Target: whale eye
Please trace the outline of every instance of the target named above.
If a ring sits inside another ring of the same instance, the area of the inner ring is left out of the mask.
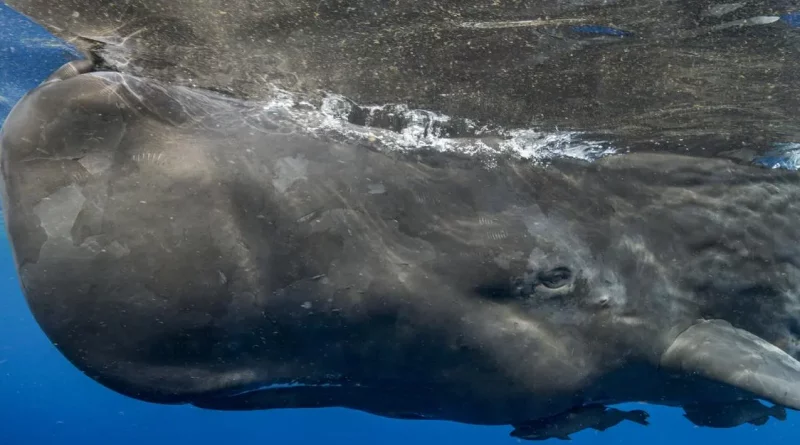
[[[558,289],[570,284],[572,279],[572,271],[567,267],[560,266],[546,271],[540,272],[537,277],[538,281],[544,286],[550,289]]]

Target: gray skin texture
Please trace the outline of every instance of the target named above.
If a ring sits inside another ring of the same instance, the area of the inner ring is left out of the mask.
[[[750,153],[762,153],[774,143],[800,141],[800,96],[790,93],[800,90],[800,32],[777,17],[800,8],[798,0],[757,0],[737,3],[731,0],[439,0],[435,2],[406,0],[207,0],[200,5],[195,0],[4,0],[8,4],[102,60],[115,71],[226,92],[236,97],[264,98],[271,85],[311,93],[321,90],[343,94],[362,104],[400,103],[502,127],[579,130],[635,151],[688,152],[705,157],[723,151],[746,149]],[[624,31],[623,35],[591,34],[572,28],[579,25],[600,25]]]
[[[56,73],[15,105],[0,134],[4,216],[25,297],[39,325],[62,354],[87,375],[114,391],[142,400],[223,410],[344,407],[390,417],[442,419],[468,423],[520,425],[588,405],[638,401],[674,407],[762,399],[794,409],[800,408],[800,369],[798,339],[800,271],[800,174],[763,169],[723,160],[656,154],[623,154],[592,163],[560,159],[546,167],[499,155],[492,159],[434,151],[396,151],[295,125],[286,115],[251,102],[112,72],[89,72],[91,64],[80,62]]]

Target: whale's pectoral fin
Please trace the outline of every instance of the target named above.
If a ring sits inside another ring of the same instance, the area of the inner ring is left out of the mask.
[[[661,357],[660,363],[663,368],[674,371],[698,375],[716,381],[728,384],[776,404],[795,409],[800,409],[800,362],[772,344],[745,330],[737,328],[723,320],[704,320],[693,325],[680,334]]]
[[[642,410],[623,411],[597,404],[576,407],[565,412],[544,418],[536,419],[526,423],[514,425],[514,430],[509,434],[513,437],[528,440],[544,440],[552,438],[564,440],[571,440],[569,435],[590,428],[600,431],[604,431],[626,420],[632,421],[641,425],[648,425],[649,414]]]
[[[606,409],[606,414],[598,420],[597,424],[592,427],[599,431],[604,431],[626,420],[645,426],[649,426],[649,413],[643,410],[638,410],[624,411],[614,408]]]
[[[717,428],[733,428],[748,423],[755,425],[764,425],[772,416],[780,421],[787,419],[785,409],[781,406],[767,406],[756,400],[740,400],[722,403],[691,403],[683,406],[684,412],[684,417],[697,426]]]
[[[66,80],[73,77],[90,72],[94,69],[94,65],[92,61],[88,60],[75,60],[67,63],[63,65],[54,72],[47,78],[45,79],[43,83],[62,80]]]

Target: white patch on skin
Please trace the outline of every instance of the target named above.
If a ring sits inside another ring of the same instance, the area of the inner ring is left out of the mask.
[[[39,218],[42,226],[49,238],[60,238],[72,241],[71,230],[86,200],[86,199],[77,186],[72,185],[63,187],[44,199],[33,208],[34,212]]]
[[[514,252],[506,252],[502,253],[493,259],[494,263],[500,267],[507,270],[510,269],[512,260],[520,260],[526,256],[520,251],[516,251]]]
[[[781,18],[778,16],[757,16],[749,18],[746,19],[736,20],[711,27],[708,31],[718,31],[726,29],[735,27],[752,26],[756,26],[765,25],[777,22]]]
[[[32,209],[39,218],[41,226],[47,235],[47,239],[41,247],[40,253],[43,257],[54,258],[70,257],[75,259],[92,257],[104,249],[98,245],[87,245],[87,239],[79,249],[74,244],[71,232],[79,214],[83,208],[86,199],[76,184],[61,188],[44,199]],[[122,252],[111,253],[117,255],[126,253],[124,247],[117,244]]]
[[[110,156],[103,154],[96,154],[92,153],[82,157],[78,162],[93,176],[101,174],[110,168],[112,164]]]
[[[640,267],[640,271],[647,267],[651,268],[656,271],[659,276],[663,277],[670,276],[662,263],[658,261],[653,253],[647,246],[641,236],[636,238],[626,235],[619,238],[619,246],[626,250],[627,252],[636,257],[636,264]],[[677,295],[681,293],[670,281],[666,281],[661,284],[670,295]]]
[[[730,3],[713,5],[709,6],[707,11],[705,15],[720,17],[727,14],[739,9],[746,4],[743,2],[739,2],[737,3]]]
[[[377,183],[379,184],[369,184],[368,186],[369,190],[368,194],[382,194],[386,193],[386,189],[384,185],[381,183]]]
[[[275,175],[272,181],[273,185],[279,192],[283,193],[295,182],[299,180],[306,179],[307,173],[308,161],[299,157],[285,157],[277,160],[275,167]]]
[[[133,156],[131,160],[141,165],[148,165],[152,171],[161,173],[177,180],[197,180],[203,183],[210,181],[213,175],[215,161],[209,158],[203,142],[183,135],[159,132],[153,133],[154,137],[150,143],[157,144],[160,150],[159,152],[139,153]]]

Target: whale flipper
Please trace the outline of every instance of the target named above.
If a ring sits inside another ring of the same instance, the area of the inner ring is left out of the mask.
[[[784,351],[746,330],[740,329],[723,320],[704,320],[693,325],[680,334],[661,357],[661,367],[680,372],[696,374],[709,379],[731,385],[774,403],[795,409],[800,409],[800,363]]]
[[[786,420],[786,412],[784,407],[776,405],[769,407],[756,400],[740,400],[726,403],[694,403],[683,406],[684,412],[684,417],[697,426],[719,428],[730,428],[749,423],[758,426],[766,424],[771,416],[780,421]]]
[[[551,438],[555,438],[563,440],[571,440],[569,435],[590,428],[599,431],[605,431],[626,420],[646,426],[650,424],[647,420],[649,414],[642,410],[625,411],[599,404],[593,404],[578,407],[556,415],[530,421],[524,424],[514,425],[515,429],[511,432],[511,436],[527,440],[545,440]]]

